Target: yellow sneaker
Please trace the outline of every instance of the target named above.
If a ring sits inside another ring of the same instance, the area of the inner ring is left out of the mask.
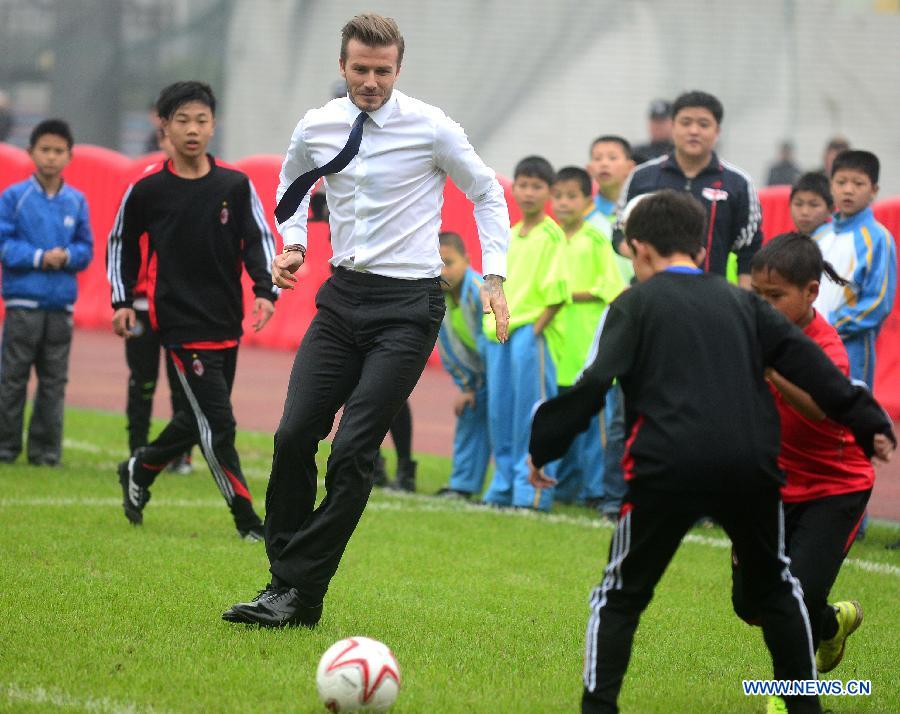
[[[788,710],[785,702],[780,696],[770,696],[768,699],[766,714],[787,714]]]
[[[838,625],[837,634],[831,639],[821,641],[816,654],[816,665],[819,673],[826,673],[832,670],[840,663],[845,651],[846,639],[861,625],[863,618],[863,611],[859,602],[854,600],[834,603]]]

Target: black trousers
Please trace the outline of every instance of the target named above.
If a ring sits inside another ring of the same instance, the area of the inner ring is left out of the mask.
[[[822,639],[829,639],[836,634],[837,623],[833,609],[828,604],[828,596],[864,515],[871,491],[867,490],[801,502],[784,504],[786,552],[790,559],[790,570],[800,583],[809,616],[814,650]],[[757,604],[747,591],[752,590],[737,556],[733,553],[733,581],[732,600],[735,611],[740,617],[751,624],[758,624],[759,616]]]
[[[136,311],[136,316],[139,327],[135,330],[136,334],[125,341],[126,360],[129,370],[126,411],[129,449],[129,454],[147,444],[151,419],[153,399],[157,388],[159,373],[160,343],[158,334],[152,329],[148,311]],[[165,362],[173,415],[181,409],[189,409],[170,354],[165,351]]]
[[[28,382],[33,366],[37,379],[37,389],[34,396],[33,409],[28,427],[27,455],[30,462],[38,464],[58,464],[62,451],[65,389],[68,381],[69,356],[73,333],[73,319],[70,312],[12,307],[7,309],[2,330],[2,347],[0,351],[0,459],[14,460],[22,450],[23,424]]]
[[[272,470],[266,497],[266,544],[272,575],[297,589],[307,604],[316,605],[322,601],[348,542],[362,514],[373,485],[374,457],[392,422],[416,384],[435,343],[446,305],[437,279],[403,280],[339,269],[320,288],[316,297],[317,313],[301,343],[292,370],[282,419],[275,436]],[[316,454],[319,442],[330,433],[336,413],[343,404],[345,408],[332,444],[325,477],[326,496],[315,509],[317,482]]]
[[[587,631],[582,712],[618,712],[617,699],[630,657],[633,637],[641,614],[651,600],[654,589],[688,530],[702,516],[710,516],[723,525],[753,587],[747,589],[760,615],[764,638],[773,660],[774,678],[792,680],[815,679],[816,672],[809,625],[800,587],[787,568],[789,562],[784,553],[784,524],[779,491],[774,483],[766,483],[749,492],[716,494],[662,492],[631,483],[610,547],[609,561],[601,583],[592,593]],[[821,712],[816,698],[786,698],[790,712]],[[740,696],[740,673],[735,673],[735,697]]]
[[[236,424],[231,406],[231,393],[235,376],[238,348],[206,350],[178,348],[169,349],[186,400],[156,439],[138,451],[135,467],[135,480],[141,485],[149,487],[163,468],[174,458],[186,452],[195,442],[199,444],[217,485],[232,513],[237,528],[241,530],[260,525],[261,521],[253,509],[251,496],[241,469],[239,458],[234,445]]]

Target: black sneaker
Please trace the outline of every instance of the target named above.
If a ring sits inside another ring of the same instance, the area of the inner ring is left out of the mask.
[[[384,458],[379,451],[376,455],[373,467],[373,485],[376,487],[388,487],[388,479],[386,469],[386,464]]]
[[[122,462],[118,465],[119,482],[123,492],[123,507],[126,518],[134,525],[142,525],[143,519],[142,511],[151,498],[150,490],[138,484],[134,481],[133,473],[136,460],[134,456]]]
[[[451,500],[469,500],[471,494],[467,492],[454,489],[447,487],[443,487],[435,493],[435,497]]]
[[[417,462],[411,459],[404,459],[402,458],[398,460],[397,469],[396,480],[388,485],[389,489],[411,493],[415,492],[416,488],[416,478]]]
[[[261,524],[244,529],[238,528],[239,537],[246,542],[264,542],[265,538],[264,528]]]
[[[260,591],[251,602],[236,604],[222,615],[222,619],[234,623],[256,625],[263,627],[277,628],[298,626],[312,628],[318,623],[322,613],[322,604],[310,607],[301,603],[297,588],[275,587],[270,583],[265,589]]]

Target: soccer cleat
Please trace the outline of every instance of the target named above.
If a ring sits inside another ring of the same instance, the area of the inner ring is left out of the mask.
[[[256,525],[246,529],[238,529],[239,538],[247,542],[263,542],[265,539],[264,529],[262,525]]]
[[[142,525],[143,519],[142,511],[151,498],[150,490],[134,482],[134,468],[136,461],[134,456],[125,461],[121,462],[118,466],[118,474],[123,493],[123,507],[126,518],[134,525]]]
[[[263,627],[277,628],[298,626],[313,628],[318,623],[322,613],[322,604],[310,607],[301,603],[297,588],[277,587],[270,584],[265,589],[260,591],[252,601],[234,605],[222,615],[222,619],[232,623],[256,625]]]
[[[788,710],[785,701],[781,697],[775,696],[769,696],[767,704],[766,714],[788,714]]]
[[[819,673],[826,673],[831,671],[839,664],[843,657],[847,638],[859,627],[863,619],[863,611],[859,602],[854,600],[834,603],[835,614],[838,624],[837,634],[832,638],[821,642],[816,653],[816,665]]]

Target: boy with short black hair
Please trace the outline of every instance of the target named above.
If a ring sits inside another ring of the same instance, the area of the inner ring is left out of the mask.
[[[873,387],[875,368],[875,342],[881,326],[893,307],[897,276],[896,244],[889,231],[875,219],[871,206],[878,194],[879,160],[872,152],[850,149],[837,155],[832,165],[831,186],[836,209],[832,232],[817,237],[817,242],[825,258],[849,284],[846,288],[829,288],[820,294],[815,306],[837,330],[848,352],[851,377]]]
[[[619,135],[603,135],[594,140],[591,146],[590,159],[586,167],[587,172],[598,187],[593,206],[586,216],[586,220],[596,227],[608,240],[612,238],[621,191],[635,165],[630,143]],[[630,282],[634,276],[630,260],[614,252],[617,266],[625,283]]]
[[[451,376],[460,391],[454,403],[454,411],[457,418],[453,445],[452,470],[447,486],[441,489],[437,495],[450,498],[467,498],[481,492],[491,452],[487,416],[487,392],[484,361],[482,355],[484,349],[483,322],[483,308],[480,293],[483,281],[481,277],[470,265],[464,242],[458,233],[442,231],[439,235],[440,252],[444,265],[441,277],[447,309],[440,329],[437,345],[442,364]]]
[[[811,172],[801,175],[792,187],[790,195],[790,206],[791,216],[796,228],[800,233],[813,237],[820,231],[827,230],[831,220],[831,215],[834,205],[829,180],[823,175],[817,172]]]
[[[12,463],[22,450],[23,416],[30,370],[34,367],[38,380],[33,410],[28,428],[27,457],[32,465],[58,466],[61,460],[64,401],[73,324],[72,313],[77,294],[76,274],[87,267],[93,255],[93,242],[84,194],[63,182],[62,171],[71,159],[73,139],[68,123],[59,119],[49,119],[39,123],[31,133],[28,152],[37,169],[31,177],[7,188],[0,197],[0,264],[2,268],[2,292],[6,307],[0,362],[0,463]]]
[[[565,305],[554,320],[566,346],[556,363],[557,383],[560,393],[570,388],[583,368],[604,309],[626,287],[616,265],[615,254],[607,237],[585,220],[585,212],[591,206],[591,178],[585,169],[573,166],[560,169],[551,190],[553,212],[566,237],[565,250],[566,271],[571,301]],[[578,437],[557,467],[558,484],[554,497],[565,502],[583,501],[597,506],[604,495],[607,476],[615,479],[615,473],[607,474],[606,470],[616,471],[617,467],[604,453],[606,445],[617,451],[614,444],[604,444],[605,428],[601,428],[599,414],[594,416],[590,428]],[[609,409],[601,410],[609,414],[615,411],[615,386],[608,397]]]
[[[585,168],[590,177],[598,185],[598,192],[594,199],[595,209],[609,221],[610,226],[614,224],[618,201],[622,187],[635,164],[630,143],[623,137],[616,135],[601,135],[592,142],[589,161]],[[610,235],[612,230],[605,230],[605,234]]]
[[[639,618],[683,537],[700,516],[713,516],[729,535],[750,586],[745,591],[759,611],[766,643],[772,655],[776,680],[815,680],[816,670],[806,610],[783,549],[783,518],[779,489],[785,478],[778,467],[779,421],[763,374],[769,366],[810,394],[828,416],[849,427],[866,455],[889,459],[896,441],[885,413],[867,390],[851,384],[812,341],[752,292],[739,289],[695,267],[703,259],[705,212],[696,200],[682,192],[663,190],[634,205],[625,226],[640,284],[624,292],[609,307],[599,338],[597,356],[570,391],[542,404],[535,413],[530,443],[532,485],[551,488],[555,482],[539,469],[566,451],[576,434],[588,427],[614,377],[620,379],[626,398],[630,436],[624,460],[629,488],[611,544],[604,580],[593,592],[587,635],[582,712],[615,712]],[[817,697],[786,696],[788,712],[821,712]]]
[[[522,213],[522,220],[512,227],[507,257],[507,277],[504,288],[510,314],[508,343],[497,342],[494,314],[484,315],[486,377],[488,388],[488,417],[495,468],[492,480],[483,500],[490,505],[550,509],[552,491],[536,491],[528,482],[527,451],[528,426],[534,404],[557,393],[555,363],[560,360],[564,346],[555,318],[569,297],[565,268],[565,236],[559,226],[544,211],[556,173],[544,157],[530,156],[521,160],[515,168],[512,194]]]
[[[246,175],[217,161],[205,151],[215,129],[215,98],[210,87],[202,82],[178,82],[163,89],[156,104],[163,128],[172,145],[172,157],[152,167],[126,191],[108,241],[107,268],[112,291],[113,327],[117,335],[128,338],[135,323],[134,289],[142,261],[139,238],[147,234],[148,288],[149,311],[153,325],[173,360],[186,398],[160,436],[118,467],[125,516],[134,526],[143,523],[143,510],[150,498],[150,487],[163,466],[198,442],[218,487],[230,509],[239,535],[247,541],[262,541],[265,537],[234,447],[235,423],[230,399],[244,314],[241,275],[244,266],[253,280],[255,329],[260,331],[272,315],[278,291],[272,284],[270,265],[274,255],[274,241],[255,190]]]

